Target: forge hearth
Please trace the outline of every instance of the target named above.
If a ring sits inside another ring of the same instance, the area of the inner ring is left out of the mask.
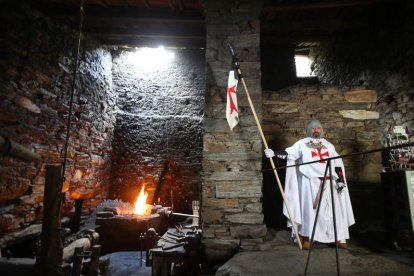
[[[103,205],[96,213],[96,217],[95,221],[96,229],[100,236],[99,240],[102,247],[102,255],[114,252],[123,251],[137,251],[141,249],[140,240],[139,241],[140,234],[145,233],[150,228],[154,228],[159,233],[164,233],[167,229],[171,219],[168,208],[165,208],[159,205],[155,206],[150,206],[151,213],[143,215],[139,215],[126,212],[125,209],[114,206],[110,207]]]

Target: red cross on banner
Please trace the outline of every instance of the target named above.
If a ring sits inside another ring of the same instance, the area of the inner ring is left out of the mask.
[[[312,157],[318,156],[321,159],[319,160],[323,160],[323,156],[328,157],[329,157],[329,153],[327,152],[322,153],[321,150],[321,148],[317,148],[317,150],[316,148],[317,152],[312,151],[311,153]],[[321,161],[318,163],[326,163],[326,161]]]
[[[226,113],[226,117],[229,124],[231,130],[237,125],[239,121],[237,103],[237,96],[236,94],[238,81],[236,72],[234,70],[230,70],[229,74],[227,90],[227,98]]]
[[[227,91],[229,99],[230,110],[230,114],[234,112],[238,112],[236,105],[234,102],[233,95],[229,94],[232,93],[236,94],[236,85],[233,86],[228,88]]]

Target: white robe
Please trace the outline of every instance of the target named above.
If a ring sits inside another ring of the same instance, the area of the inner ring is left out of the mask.
[[[311,238],[317,208],[313,209],[313,203],[315,200],[321,184],[319,177],[323,177],[326,169],[327,161],[310,164],[297,167],[287,168],[286,172],[285,187],[285,193],[290,210],[298,229],[299,235]],[[292,146],[286,149],[287,155],[287,166],[314,161],[319,159],[338,156],[333,145],[325,139],[317,139],[308,137],[298,141]],[[346,183],[345,172],[342,160],[341,158],[331,160],[332,175],[334,191],[334,198],[336,223],[337,227],[337,236],[338,240],[349,239],[349,234],[348,227],[355,223],[348,188],[344,188],[340,194],[336,191],[335,184],[338,177],[335,171],[335,167],[341,167],[345,183]],[[335,242],[332,206],[330,187],[330,183],[327,179],[322,196],[322,200],[315,232],[314,241],[326,243]],[[288,227],[292,226],[284,203],[283,212],[288,219]],[[329,169],[327,174],[329,177]]]

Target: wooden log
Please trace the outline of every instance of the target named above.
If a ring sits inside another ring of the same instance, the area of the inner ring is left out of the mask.
[[[82,248],[83,251],[87,251],[89,250],[91,246],[91,242],[89,238],[83,237],[85,238],[81,238],[74,241],[64,248],[63,251],[62,260],[65,262],[70,263],[73,261],[76,247],[77,248]]]
[[[37,163],[42,161],[41,156],[27,148],[11,140],[4,136],[0,136],[0,152],[3,154],[7,154],[14,157],[27,161],[33,161]]]
[[[63,248],[60,236],[61,223],[60,222],[60,202],[61,192],[59,188],[60,187],[59,183],[62,173],[62,169],[61,165],[47,165],[46,168],[45,184],[44,199],[44,212],[42,228],[41,243],[40,267],[44,275],[60,275],[62,272],[61,268],[62,262],[62,248]]]

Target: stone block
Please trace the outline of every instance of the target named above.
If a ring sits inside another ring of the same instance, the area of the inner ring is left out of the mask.
[[[258,182],[257,181],[261,182],[262,180],[262,173],[260,172],[250,171],[232,171],[230,172],[217,172],[213,173],[210,177],[210,180],[222,181],[233,180],[247,181],[251,181],[254,183]]]
[[[23,96],[17,96],[14,100],[15,104],[30,111],[31,112],[36,114],[40,114],[41,110],[41,109],[28,98]]]
[[[377,100],[377,92],[373,90],[355,90],[353,91],[349,91],[344,93],[345,98],[348,102],[355,103],[366,103],[364,102],[371,103],[375,103]]]
[[[240,225],[230,226],[230,229],[231,237],[236,238],[242,238],[240,239],[247,238],[252,238],[250,239],[260,238],[265,236],[267,232],[267,228],[264,224],[261,224],[257,225]]]
[[[260,43],[260,33],[254,33],[250,34],[245,34],[239,35],[241,34],[234,35],[230,35],[228,38],[228,39],[232,45],[236,45],[240,48],[241,47],[252,48],[257,47]],[[237,50],[236,48],[235,51]]]
[[[273,106],[272,107],[270,111],[273,113],[282,114],[287,114],[294,113],[299,111],[298,106],[296,103],[283,103],[285,104],[280,104]]]
[[[224,215],[222,211],[221,210],[206,208],[203,209],[203,213],[202,215],[204,223],[208,224],[212,223],[216,223],[222,221],[223,215]]]
[[[262,202],[259,202],[255,203],[250,203],[246,205],[245,209],[249,212],[261,213],[262,211],[262,206],[263,206]]]
[[[261,179],[255,179],[250,181],[229,181],[217,182],[216,187],[216,198],[246,198],[255,197],[262,198],[262,190]]]
[[[348,118],[358,120],[364,120],[379,119],[379,113],[375,111],[361,110],[340,110],[339,112],[344,118]]]
[[[15,199],[23,195],[28,190],[30,182],[28,179],[21,178],[13,176],[7,175],[3,175],[1,176],[0,185],[0,202],[2,202]]]
[[[203,244],[207,247],[211,249],[224,250],[229,249],[233,249],[238,247],[239,246],[240,240],[231,238],[229,239],[205,239],[203,236]]]
[[[253,213],[240,213],[238,214],[233,214],[227,215],[225,216],[227,220],[233,223],[242,224],[259,224],[263,223],[263,214]]]
[[[239,200],[237,199],[230,199],[226,198],[224,199],[206,198],[207,199],[203,199],[203,207],[216,207],[221,209],[230,208],[235,208],[239,207]]]
[[[252,238],[250,239],[242,239],[240,245],[242,249],[249,250],[257,250],[259,245],[263,243],[263,238]]]

